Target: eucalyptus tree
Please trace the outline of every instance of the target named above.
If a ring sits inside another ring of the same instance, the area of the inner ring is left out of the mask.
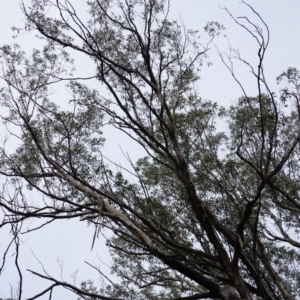
[[[49,287],[30,299],[36,299],[60,286],[72,291],[82,299],[295,299],[299,296],[299,245],[298,236],[300,204],[299,195],[299,121],[300,117],[299,96],[299,71],[291,67],[276,79],[285,86],[276,93],[270,90],[264,74],[263,62],[269,42],[269,29],[258,13],[249,6],[249,11],[260,19],[264,31],[248,18],[235,19],[237,26],[242,26],[258,44],[258,63],[255,67],[244,61],[237,51],[226,57],[220,54],[231,75],[242,87],[243,94],[234,106],[226,109],[213,102],[202,99],[196,89],[200,68],[206,61],[210,44],[223,28],[218,22],[210,22],[205,28],[210,39],[204,46],[196,31],[188,30],[168,18],[170,2],[153,0],[87,0],[89,21],[82,20],[70,1],[32,0],[30,6],[21,5],[27,22],[23,30],[32,31],[45,43],[42,50],[34,50],[29,57],[17,46],[5,45],[0,48],[3,66],[1,95],[2,117],[9,133],[20,141],[16,151],[11,151],[5,139],[1,148],[0,171],[3,182],[0,203],[4,216],[0,227],[11,226],[18,255],[18,237],[23,220],[38,218],[45,220],[45,224],[61,219],[75,219],[96,225],[95,239],[101,228],[109,229],[112,236],[106,240],[112,256],[111,272],[113,277],[98,270],[106,284],[100,288],[88,280],[77,286],[31,270],[33,274],[50,282]],[[101,154],[106,139],[101,131],[112,125],[145,150],[145,155],[134,164],[128,157],[132,170],[120,168],[116,172]],[[237,59],[248,65],[257,80],[257,95],[247,95],[232,68],[232,59]],[[73,72],[77,62],[70,57],[75,53],[88,57],[94,65],[94,73],[88,77],[76,77]],[[65,95],[58,100],[53,92],[56,86],[64,83],[70,97],[66,110],[58,105]],[[31,203],[24,192],[28,188],[38,192],[42,201]],[[21,299],[23,275],[16,257],[16,265],[20,276],[19,299]],[[229,129],[225,132],[218,129],[217,122],[223,122]],[[5,263],[5,251],[1,271]]]

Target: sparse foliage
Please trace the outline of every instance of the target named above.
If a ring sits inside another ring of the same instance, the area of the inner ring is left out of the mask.
[[[197,31],[188,30],[167,18],[170,2],[159,0],[88,0],[90,20],[84,23],[70,1],[32,0],[30,6],[22,5],[26,20],[25,30],[34,31],[45,44],[43,50],[34,50],[30,58],[17,46],[2,46],[0,50],[3,65],[2,82],[7,83],[1,90],[2,118],[10,134],[20,140],[16,151],[10,151],[5,140],[0,153],[0,174],[4,181],[0,202],[4,217],[0,227],[8,225],[14,228],[27,219],[38,218],[46,220],[46,224],[55,220],[75,218],[96,225],[95,239],[101,228],[109,229],[112,235],[106,240],[112,256],[111,272],[116,280],[98,270],[103,280],[103,286],[97,286],[89,280],[82,282],[79,287],[30,270],[32,274],[51,282],[50,287],[30,299],[36,299],[60,286],[72,291],[82,299],[270,299],[298,299],[300,276],[299,270],[300,152],[300,78],[298,69],[290,68],[276,79],[283,87],[277,92],[271,91],[265,77],[263,63],[269,41],[269,29],[256,11],[249,5],[250,13],[259,18],[264,31],[247,17],[234,19],[238,26],[242,26],[258,44],[258,65],[253,66],[243,59],[239,52],[233,50],[226,56],[220,53],[221,58],[243,93],[237,103],[228,108],[220,107],[214,102],[202,99],[196,88],[200,70],[207,57],[210,44],[224,27],[215,21],[207,24],[208,42],[202,44]],[[105,126],[114,126],[145,150],[145,156],[134,163],[128,158],[133,170],[115,169],[104,158],[101,151],[105,141],[102,131]],[[248,96],[232,68],[235,59],[245,63],[257,80],[257,95]],[[75,77],[73,67],[77,63],[70,58],[69,50],[90,58],[95,67],[93,76],[84,78]],[[55,86],[64,83],[70,95],[67,109],[61,109],[53,92]],[[26,197],[25,188],[36,190],[42,199],[33,205]],[[17,246],[19,230],[14,230],[14,240]],[[218,121],[227,126],[227,130],[221,130]],[[88,85],[89,79],[97,89]]]

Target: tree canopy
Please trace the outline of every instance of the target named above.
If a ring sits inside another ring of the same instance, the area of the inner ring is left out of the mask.
[[[32,0],[30,6],[21,5],[26,19],[25,29],[15,28],[16,31],[34,31],[44,44],[43,49],[35,50],[28,56],[18,45],[5,45],[0,48],[3,69],[0,93],[1,115],[10,136],[18,139],[18,146],[12,151],[5,138],[0,150],[0,171],[3,187],[0,196],[0,203],[4,216],[0,227],[11,226],[13,238],[17,251],[16,264],[20,277],[19,300],[22,294],[22,275],[18,263],[18,237],[23,222],[28,219],[44,219],[46,224],[61,219],[75,219],[96,225],[94,240],[104,227],[111,233],[106,242],[112,257],[111,271],[113,275],[100,273],[105,283],[102,287],[93,284],[88,277],[79,287],[29,269],[34,275],[49,281],[49,287],[29,299],[36,299],[60,286],[70,290],[83,299],[273,299],[298,299],[300,292],[299,252],[300,172],[300,72],[292,67],[276,78],[283,88],[276,91],[271,90],[264,74],[264,61],[269,42],[269,28],[257,12],[249,5],[249,15],[258,17],[262,25],[256,25],[247,16],[243,20],[234,19],[257,43],[257,65],[253,66],[242,58],[233,48],[230,55],[219,54],[231,76],[241,87],[240,99],[228,108],[202,98],[196,87],[201,67],[207,62],[210,44],[224,27],[217,22],[209,22],[205,28],[210,40],[203,45],[197,31],[189,30],[168,18],[170,2],[163,0],[87,0],[89,21],[81,20],[70,1]],[[144,149],[145,156],[134,162],[127,156],[132,169],[116,168],[104,159],[102,152],[105,143],[104,128],[112,126],[123,133],[132,141]],[[246,93],[232,66],[234,60],[238,60],[249,67],[257,83],[257,93],[251,96]],[[77,77],[73,74],[76,61],[72,59],[74,52],[87,56],[94,65],[94,74],[90,77]],[[54,94],[55,87],[62,84],[66,87],[70,99],[65,100]],[[26,189],[36,190],[41,198],[33,203],[26,196]],[[5,251],[0,273],[4,267],[7,256]]]

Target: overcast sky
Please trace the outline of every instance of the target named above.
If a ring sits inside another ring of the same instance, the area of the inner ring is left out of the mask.
[[[73,283],[72,274],[78,270],[77,284],[83,279],[92,279],[99,285],[97,274],[90,268],[84,264],[84,260],[101,265],[101,270],[107,272],[107,267],[97,259],[100,257],[104,263],[109,263],[109,257],[102,238],[98,240],[93,251],[90,251],[93,234],[93,227],[87,228],[86,223],[79,223],[75,220],[58,222],[38,231],[22,236],[20,264],[24,274],[24,299],[33,295],[50,284],[25,273],[28,268],[41,272],[42,270],[35,256],[41,261],[51,276],[61,278],[59,260],[63,263],[63,279]],[[247,33],[237,26],[225,11],[220,8],[226,6],[234,16],[247,16],[254,18],[247,7],[234,0],[171,0],[171,9],[170,18],[181,20],[188,29],[199,29],[202,36],[203,28],[208,21],[217,21],[226,27],[225,36],[220,36],[216,41],[209,54],[213,65],[202,70],[198,88],[202,98],[216,101],[221,105],[229,106],[241,96],[241,91],[224,66],[217,54],[216,47],[222,52],[227,51],[230,45],[238,49],[245,59],[257,64],[256,55],[258,49]],[[268,25],[271,35],[271,39],[265,63],[265,70],[270,86],[276,91],[276,77],[289,67],[296,67],[300,69],[300,0],[264,0],[254,0],[249,2],[259,13]],[[19,10],[19,0],[0,0],[0,45],[18,43],[28,51],[38,43],[33,36],[23,35],[15,40],[11,38],[12,33],[10,28],[15,25],[21,27],[24,18]],[[137,151],[135,146],[121,142],[125,140],[119,134],[112,137],[107,135],[107,142],[105,148],[105,154],[115,161],[126,164],[118,146],[120,146],[135,158],[143,153]],[[11,258],[4,273],[0,275],[0,298],[9,297],[10,283],[16,288],[17,275]],[[237,65],[236,69],[249,95],[257,96],[255,83],[248,70]],[[56,290],[52,299],[77,299],[68,292]],[[6,245],[8,232],[0,229],[0,251]],[[83,7],[84,0],[70,0],[76,5]],[[39,201],[39,196],[33,193],[31,196],[33,201]],[[77,60],[78,71],[83,67],[83,63]],[[25,5],[31,2],[25,0]],[[0,137],[2,128],[0,124]],[[40,299],[48,299],[47,296]],[[256,18],[254,23],[258,23]],[[0,86],[4,83],[0,82]]]

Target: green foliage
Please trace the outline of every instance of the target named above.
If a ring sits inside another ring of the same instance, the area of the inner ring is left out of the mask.
[[[94,285],[93,281],[89,280],[85,281],[82,281],[80,285],[80,289],[84,292],[95,294],[97,294],[98,290],[97,289]],[[97,298],[90,296],[92,297],[88,297],[82,298],[80,297],[76,299],[78,300],[84,300],[82,299],[89,300],[96,300]]]
[[[103,280],[101,287],[89,280],[85,281],[78,287],[43,276],[55,284],[48,292],[57,286],[62,286],[76,293],[80,299],[147,299],[151,300],[184,299],[296,299],[299,294],[299,232],[300,158],[299,70],[290,68],[276,79],[281,84],[285,81],[288,86],[280,89],[278,95],[270,90],[263,73],[262,63],[268,42],[256,26],[260,48],[258,52],[260,62],[258,73],[251,68],[258,83],[256,96],[250,97],[245,94],[229,108],[219,107],[217,103],[202,99],[195,87],[200,78],[199,71],[207,57],[210,42],[225,28],[217,22],[209,22],[205,28],[209,38],[208,45],[203,47],[197,31],[183,29],[177,22],[168,20],[168,1],[111,0],[87,1],[90,19],[85,25],[79,20],[70,3],[63,5],[59,2],[32,0],[30,8],[23,7],[27,21],[26,30],[36,30],[45,43],[43,50],[33,50],[30,58],[17,46],[4,46],[0,48],[4,66],[2,78],[7,86],[0,89],[1,105],[6,111],[3,115],[4,122],[12,136],[18,138],[19,144],[14,151],[3,145],[0,154],[0,173],[16,191],[11,197],[5,187],[0,199],[0,206],[6,213],[1,227],[7,224],[16,224],[32,218],[63,219],[78,218],[96,226],[95,239],[101,228],[108,229],[110,234],[106,241],[112,257],[111,276],[98,270]],[[115,163],[105,163],[101,152],[106,143],[103,134],[105,126],[113,126],[145,150],[145,156],[132,163],[129,171]],[[74,62],[62,47],[86,55],[95,65],[94,76],[82,79],[72,76]],[[23,195],[23,182],[31,189],[39,192],[43,200],[33,204]],[[68,100],[63,94],[64,106],[59,104],[52,87],[62,85],[68,92]],[[106,91],[89,88],[88,79],[104,87]],[[53,7],[59,11],[53,18],[47,14]]]

